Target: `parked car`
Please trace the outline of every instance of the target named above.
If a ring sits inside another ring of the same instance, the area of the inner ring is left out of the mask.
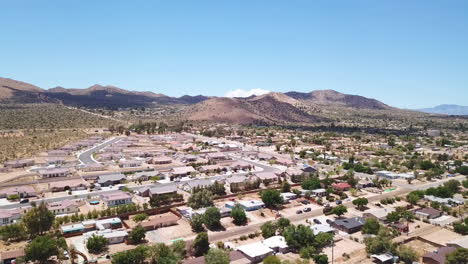
[[[305,205],[311,204],[310,203],[310,201],[306,200],[302,200],[301,203]]]
[[[311,208],[309,207],[305,208],[304,207],[303,212],[310,212],[311,210]]]
[[[323,206],[326,207],[327,207],[327,208],[331,206],[329,205],[331,204],[327,203]]]
[[[22,204],[25,203],[29,203],[29,199],[24,199],[20,200],[21,205]]]
[[[302,210],[298,210],[297,209],[296,214],[302,214],[304,212]]]
[[[337,200],[336,203],[338,205],[342,204],[342,201],[341,200]]]
[[[313,222],[317,224],[321,224],[320,220],[316,219],[313,219]]]

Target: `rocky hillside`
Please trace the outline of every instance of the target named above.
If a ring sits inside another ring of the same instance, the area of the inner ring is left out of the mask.
[[[309,93],[291,92],[284,93],[288,96],[302,102],[306,104],[310,104],[320,106],[338,106],[355,108],[360,109],[367,109],[384,110],[391,109],[391,107],[375,99],[367,98],[362,96],[345,94],[332,90],[317,90]]]
[[[323,120],[323,119],[305,112],[299,108],[301,103],[294,99],[280,93],[269,93],[269,94],[247,98],[213,98],[195,105],[186,110],[184,115],[186,119],[191,120],[220,122],[244,124],[276,124],[280,125],[292,123],[309,123]]]

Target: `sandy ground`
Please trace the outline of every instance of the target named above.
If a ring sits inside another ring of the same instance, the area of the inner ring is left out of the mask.
[[[165,227],[155,230],[146,232],[146,236],[147,240],[151,243],[166,243],[170,241],[175,239],[189,237],[193,235],[190,225],[188,221],[184,219],[180,219],[177,223],[177,225]]]

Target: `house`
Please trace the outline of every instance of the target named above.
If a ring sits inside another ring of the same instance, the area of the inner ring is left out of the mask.
[[[102,164],[92,164],[88,165],[85,165],[80,167],[81,171],[86,172],[104,171],[106,170],[107,166],[106,166]]]
[[[196,170],[191,166],[186,166],[182,167],[178,167],[172,168],[171,172],[174,178],[175,177],[184,177],[196,172]]]
[[[343,182],[339,183],[336,183],[332,184],[332,186],[335,190],[342,191],[346,191],[350,189],[351,187],[352,186],[347,183]]]
[[[0,254],[0,264],[13,264],[17,263],[16,260],[20,258],[22,258],[26,255],[25,254],[23,247],[22,249],[18,249],[5,251],[1,251]]]
[[[163,186],[159,186],[148,188],[144,188],[140,189],[140,192],[141,196],[146,197],[156,197],[162,195],[176,194],[177,192],[177,187],[174,185],[161,185]]]
[[[354,217],[356,218],[339,219],[334,221],[330,223],[330,226],[334,228],[347,233],[350,234],[357,232],[361,230],[365,222],[365,219],[361,217]]]
[[[76,201],[74,200],[70,200],[67,199],[59,201],[47,203],[47,209],[56,215],[67,214],[72,214],[79,211],[79,209]]]
[[[281,157],[276,159],[276,164],[282,165],[285,166],[291,166],[295,164],[296,163],[289,158],[283,158]]]
[[[127,179],[125,175],[121,173],[115,173],[113,174],[109,174],[99,175],[98,178],[97,183],[102,187],[104,187],[122,183]]]
[[[84,233],[85,231],[85,227],[83,224],[79,223],[80,224],[75,224],[62,226],[60,227],[61,231],[64,236],[69,237],[75,235],[80,235]]]
[[[206,154],[206,158],[211,162],[215,162],[225,160],[228,158],[225,154],[218,152],[214,152],[212,153],[208,153]]]
[[[456,248],[454,247],[449,246],[445,247],[442,247],[433,252],[429,252],[422,256],[423,263],[428,264],[445,264],[446,256],[456,250]]]
[[[461,200],[457,200],[452,198],[442,198],[431,195],[424,195],[424,200],[426,200],[432,202],[437,202],[441,204],[453,207],[454,206],[463,205],[465,201]]]
[[[130,204],[132,203],[132,197],[129,193],[121,191],[116,191],[109,193],[101,194],[101,198],[109,207],[114,206]]]
[[[142,166],[142,161],[140,160],[122,160],[124,161],[119,161],[119,167],[124,168],[133,168]]]
[[[159,177],[164,176],[158,171],[144,171],[142,172],[138,172],[133,175],[133,180],[142,181],[147,181],[149,180],[153,177]]]
[[[237,250],[233,250],[235,251],[229,251],[229,259],[230,259],[229,263],[234,264],[250,264],[251,262],[252,261],[248,260],[246,256],[241,252]],[[202,256],[195,258],[191,259],[187,259],[182,262],[184,264],[205,264],[205,257],[203,256]]]
[[[386,220],[386,216],[390,213],[395,211],[395,209],[393,208],[376,208],[368,210],[367,211],[363,213],[363,218],[373,218],[382,222],[383,222]]]
[[[94,226],[97,230],[116,229],[121,228],[122,226],[122,222],[120,218],[114,217],[115,218],[111,218],[99,220],[95,221]],[[82,222],[84,226],[87,226],[83,223],[85,222]]]
[[[240,147],[238,145],[234,144],[219,144],[218,147],[219,147],[221,151],[236,151],[240,150]]]
[[[70,169],[66,168],[47,168],[45,169],[39,169],[38,171],[39,175],[43,178],[66,177],[69,176],[71,172],[70,173]]]
[[[263,244],[271,249],[276,253],[287,253],[289,250],[289,248],[286,242],[284,237],[282,236],[276,235],[278,236],[273,236],[266,239],[262,241]]]
[[[112,244],[123,243],[129,234],[125,231],[119,230],[113,230],[108,229],[104,230],[100,230],[88,232],[83,235],[86,242],[90,237],[94,236],[92,235],[102,236],[107,239],[108,243],[108,244]]]
[[[256,173],[255,176],[259,179],[265,184],[269,184],[278,182],[279,178],[274,172],[262,172],[260,173]]]
[[[253,243],[244,245],[237,247],[237,250],[241,252],[253,263],[258,263],[260,262],[267,257],[273,254],[274,251],[272,249],[265,245],[261,242],[255,242],[257,243]]]
[[[398,223],[391,223],[389,226],[397,230],[402,233],[407,233],[409,232],[409,228],[408,224],[403,224],[405,223],[396,222]]]
[[[335,229],[326,224],[316,224],[310,227],[315,235],[319,234],[320,233],[328,233],[332,234],[335,233]]]
[[[141,226],[147,230],[148,231],[157,229],[163,227],[174,225],[176,225],[178,220],[180,219],[180,217],[175,215],[176,214],[171,214],[169,215],[159,216],[149,220],[150,221],[145,221],[141,223]]]
[[[61,157],[54,157],[46,159],[46,163],[49,165],[61,165],[66,163],[66,162],[65,158]]]
[[[244,161],[241,161],[237,160],[230,164],[229,167],[230,169],[235,171],[240,170],[251,170],[253,166],[251,164]]]
[[[0,209],[0,226],[5,225],[7,225],[15,222],[21,218],[21,215],[22,211],[20,209],[16,208],[14,209]]]
[[[6,188],[0,190],[0,198],[6,198],[12,195],[17,195],[21,198],[34,197],[38,195],[32,186],[28,186],[24,185],[23,186],[19,186]]]
[[[156,165],[171,164],[173,162],[172,158],[165,156],[160,156],[152,158],[151,163]]]
[[[235,192],[232,190],[240,191],[244,190],[247,186],[249,184],[253,184],[258,181],[259,184],[260,180],[255,176],[246,176],[234,175],[236,176],[232,176],[226,179],[226,182],[230,185],[231,191]]]
[[[321,188],[319,189],[312,190],[312,195],[316,197],[323,197],[327,196],[327,192],[326,189]]]
[[[8,168],[22,168],[32,166],[36,163],[35,162],[33,159],[19,159],[21,160],[8,161],[4,163],[4,166]]]
[[[211,173],[223,170],[224,168],[225,167],[215,164],[213,165],[204,165],[199,167],[198,170],[203,173]]]
[[[391,254],[388,253],[384,254],[374,254],[370,256],[375,260],[376,263],[380,263],[384,264],[389,263],[387,264],[394,263],[394,256]]]
[[[212,186],[214,183],[214,181],[207,179],[198,179],[196,180],[188,181],[183,183],[181,186],[181,188],[185,191],[190,192],[195,188],[206,188]]]
[[[52,192],[56,192],[72,190],[72,191],[79,190],[83,190],[87,189],[90,185],[89,183],[81,179],[75,179],[71,180],[61,181],[57,181],[50,183],[49,184],[49,188]]]
[[[297,195],[294,193],[289,192],[285,193],[282,193],[280,194],[283,199],[284,202],[288,202],[292,200],[297,199]]]
[[[240,201],[239,204],[247,211],[252,211],[261,209],[265,207],[265,205],[262,201],[256,200],[250,200],[246,201]]]
[[[433,219],[442,216],[443,213],[444,212],[433,208],[427,207],[428,208],[423,208],[417,209],[413,211],[416,216],[421,218],[424,219]]]
[[[445,244],[448,246],[449,246],[457,248],[468,248],[468,236],[463,236],[463,237],[453,240],[450,241]]]

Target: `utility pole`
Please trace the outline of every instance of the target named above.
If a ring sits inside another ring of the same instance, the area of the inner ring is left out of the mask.
[[[334,264],[334,237],[332,240],[332,264]]]

